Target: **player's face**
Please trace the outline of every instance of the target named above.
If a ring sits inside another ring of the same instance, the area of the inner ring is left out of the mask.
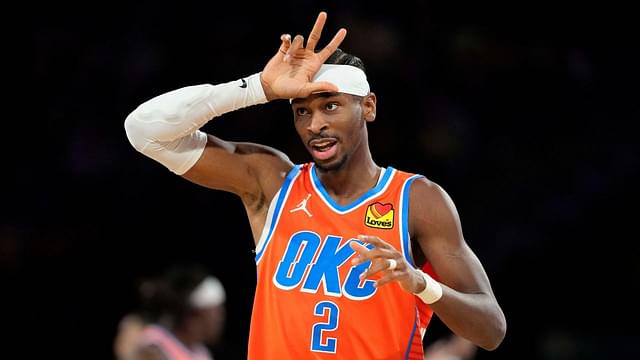
[[[375,116],[375,98],[373,102],[373,117],[371,117],[371,101],[367,101],[363,98],[341,93],[322,93],[309,96],[304,99],[296,99],[292,105],[295,127],[305,146],[311,155],[317,167],[321,170],[327,171],[340,169],[348,160],[353,153],[363,146],[367,146],[367,142],[363,141],[366,137],[366,121],[372,121]]]
[[[196,310],[195,315],[197,316],[202,334],[203,341],[209,344],[214,345],[219,339],[223,333],[226,316],[226,312],[224,304]]]

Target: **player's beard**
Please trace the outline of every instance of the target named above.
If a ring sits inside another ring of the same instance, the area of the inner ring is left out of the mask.
[[[314,161],[316,166],[319,170],[324,172],[335,171],[340,170],[346,163],[348,159],[348,154],[345,154],[340,158],[332,162],[326,164],[322,164],[316,161]]]

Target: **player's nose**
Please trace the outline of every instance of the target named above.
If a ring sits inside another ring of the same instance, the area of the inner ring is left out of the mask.
[[[308,124],[307,129],[310,133],[316,134],[320,134],[323,130],[324,131],[328,129],[328,124],[325,116],[319,112],[315,112],[312,115],[311,119]]]

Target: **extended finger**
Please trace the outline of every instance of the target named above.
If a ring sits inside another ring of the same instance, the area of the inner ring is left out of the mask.
[[[380,238],[376,236],[364,235],[358,235],[358,239],[364,242],[372,244],[377,247],[380,248],[390,248],[391,246],[386,242]]]
[[[281,44],[277,54],[280,56],[285,56],[287,52],[291,45],[291,36],[288,34],[282,34],[280,38],[281,40]]]
[[[321,33],[326,21],[327,15],[325,12],[320,12],[312,29],[309,36],[307,43],[306,49],[313,51],[319,40],[321,36]]]
[[[338,47],[342,42],[346,36],[347,32],[346,29],[342,28],[336,34],[329,44],[319,52],[320,58],[323,63],[330,56],[335,52]]]
[[[286,53],[290,47],[291,45],[291,35],[289,34],[282,34],[280,38],[282,42],[279,50],[283,53]]]
[[[392,281],[396,280],[400,277],[402,276],[402,272],[401,272],[397,270],[393,270],[395,271],[390,271],[386,273],[383,277],[376,281],[374,284],[375,287],[378,288]]]
[[[390,265],[389,258],[384,258],[377,261],[372,261],[371,266],[360,274],[360,280],[365,278],[370,277],[380,272],[385,271],[396,271],[404,269],[404,263],[398,259],[395,259],[397,264],[395,269],[390,269]]]
[[[293,40],[290,47],[288,49],[284,59],[285,61],[289,61],[300,48],[301,50],[304,41],[304,37],[301,35],[296,35]]]
[[[303,36],[298,34],[294,38],[290,48],[289,51],[295,51],[303,47],[304,38]]]
[[[351,248],[359,254],[354,258],[352,260],[352,264],[354,266],[367,261],[379,258],[386,258],[384,259],[393,258],[397,258],[396,253],[388,249],[384,249],[376,248],[370,249],[356,242],[351,242],[350,244]]]

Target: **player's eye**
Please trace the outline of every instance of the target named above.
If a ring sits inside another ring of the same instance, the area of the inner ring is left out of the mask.
[[[326,109],[330,111],[336,110],[338,106],[338,104],[334,102],[333,102],[326,104]]]
[[[306,108],[304,108],[300,107],[302,108],[297,108],[295,111],[297,116],[303,116],[308,114],[308,112]]]

